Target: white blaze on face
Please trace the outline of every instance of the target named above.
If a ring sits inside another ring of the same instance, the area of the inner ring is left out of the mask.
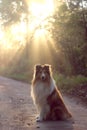
[[[43,81],[46,77],[45,73],[43,71],[41,74],[41,78]]]

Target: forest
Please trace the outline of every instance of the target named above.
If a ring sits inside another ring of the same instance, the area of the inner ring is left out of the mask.
[[[42,9],[41,11],[40,4],[36,7],[35,5],[34,11],[31,3],[26,0],[0,0],[0,75],[1,75],[13,78],[17,80],[25,81],[30,83],[32,78],[34,65],[39,63],[42,64],[51,64],[53,69],[53,75],[60,89],[61,89],[67,93],[69,93],[77,95],[81,97],[82,98],[87,99],[87,94],[86,96],[87,90],[87,1],[85,0],[55,0],[55,10],[52,14],[48,15],[47,15],[51,10],[52,6],[50,6],[50,11],[47,10],[48,6]],[[36,9],[39,8],[38,10]]]

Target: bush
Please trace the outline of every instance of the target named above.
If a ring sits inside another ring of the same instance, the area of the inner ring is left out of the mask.
[[[58,86],[58,88],[67,93],[69,93],[73,91],[75,89],[80,86],[85,86],[83,85],[87,84],[87,77],[81,75],[75,76],[70,76],[72,77],[67,76],[67,77],[61,74],[55,74],[54,77]]]

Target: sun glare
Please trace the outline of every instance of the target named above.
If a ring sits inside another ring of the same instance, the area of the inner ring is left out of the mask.
[[[6,49],[10,49],[14,47],[15,45],[16,48],[22,44],[23,46],[25,43],[26,38],[25,40],[26,34],[26,27],[24,22],[20,22],[22,23],[18,23],[10,26],[11,27],[7,27],[6,26],[5,31],[0,27],[0,44],[2,48]]]
[[[35,31],[35,38],[37,33],[37,35],[38,39],[40,37],[41,39],[41,35],[44,35],[45,30],[46,32],[46,27],[49,26],[48,19],[48,17],[52,15],[54,11],[54,0],[31,0],[33,1],[29,1],[28,6],[29,4],[29,11],[32,17],[32,18],[31,22],[29,26],[30,26],[29,30],[32,32],[33,31]]]
[[[7,30],[8,30],[10,31],[5,31],[4,33],[4,31],[0,29],[0,40],[2,44],[3,45],[10,46],[8,45],[7,44],[10,42],[13,42],[13,40],[16,41],[18,40],[20,42],[24,40],[26,34],[27,35],[29,33],[33,32],[33,35],[35,30],[35,36],[37,31],[38,37],[39,39],[39,35],[41,38],[41,35],[44,35],[45,29],[45,25],[49,24],[48,23],[48,22],[47,18],[53,13],[54,9],[54,0],[26,0],[27,4],[28,4],[29,12],[29,16],[26,17],[29,19],[28,23],[27,25],[25,20],[24,22],[25,14],[21,14],[21,18],[19,23],[15,23],[15,24],[10,26],[10,29],[9,26]],[[3,39],[9,39],[7,40],[10,41],[7,43],[3,42]],[[6,37],[8,35],[9,37]],[[41,25],[41,30],[40,28]],[[11,37],[10,39],[10,35]],[[7,33],[9,34],[6,34]]]
[[[30,19],[32,19],[30,23],[30,30],[32,31],[33,30],[39,25],[43,26],[45,22],[46,23],[47,22],[47,18],[51,15],[52,15],[52,14],[54,11],[54,0],[32,0],[28,1],[26,0],[27,4],[28,4],[30,16],[33,17]]]
[[[46,29],[50,27],[50,25],[48,21],[50,20],[48,19],[52,17],[49,17],[53,15],[51,14],[53,14],[55,9],[54,4],[54,0],[30,0],[29,3],[27,3],[29,7],[29,11],[31,15],[32,19],[29,25],[29,30],[30,32],[34,32],[33,35],[34,33],[33,38],[34,36],[33,41],[33,46],[32,44],[33,52],[32,50],[31,54],[33,58],[33,60],[36,64],[36,62],[38,63],[42,62],[40,63],[48,62],[48,58],[49,59],[49,63],[52,63],[52,54],[49,47],[51,47],[47,44],[51,43],[50,44],[53,49],[54,49],[53,45],[53,41],[50,36],[51,36],[49,31]]]
[[[19,41],[21,44],[21,40],[22,41],[24,45],[24,39],[26,35],[26,26],[24,22],[21,22],[21,23],[14,25],[11,27],[11,33],[13,36],[14,40]]]
[[[29,8],[33,16],[34,15],[36,17],[43,17],[44,18],[48,16],[53,12],[54,8],[53,0],[45,0],[42,2],[38,1],[38,2],[33,1],[32,3],[31,1],[31,4]]]
[[[38,38],[46,34],[46,30],[44,29],[38,29],[35,34],[35,37]]]
[[[5,48],[9,50],[12,46],[15,50],[17,49],[16,44],[18,47],[22,45],[24,46],[22,47],[26,46],[27,41],[29,44],[30,43],[30,39],[33,34],[33,39],[32,43],[34,43],[32,49],[33,47],[33,51],[31,52],[33,56],[34,58],[35,56],[35,60],[40,58],[40,54],[38,54],[42,52],[40,52],[41,47],[45,50],[45,54],[47,54],[51,60],[51,53],[48,46],[48,41],[51,44],[53,44],[53,42],[51,38],[50,39],[50,34],[48,30],[47,32],[47,27],[48,29],[50,25],[48,21],[50,16],[54,13],[55,8],[54,4],[54,0],[25,0],[28,6],[28,11],[29,11],[26,18],[26,12],[25,14],[21,13],[21,15],[20,22],[18,22],[14,24],[7,27],[7,30],[3,31],[4,30],[0,30],[0,45],[1,45]],[[52,46],[54,45],[50,45]],[[28,38],[28,41],[27,40]]]

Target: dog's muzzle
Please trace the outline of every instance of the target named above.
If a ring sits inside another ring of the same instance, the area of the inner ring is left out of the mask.
[[[43,75],[42,78],[43,82],[45,79],[45,77]]]
[[[46,78],[45,74],[43,73],[41,76],[41,80],[44,81]]]

